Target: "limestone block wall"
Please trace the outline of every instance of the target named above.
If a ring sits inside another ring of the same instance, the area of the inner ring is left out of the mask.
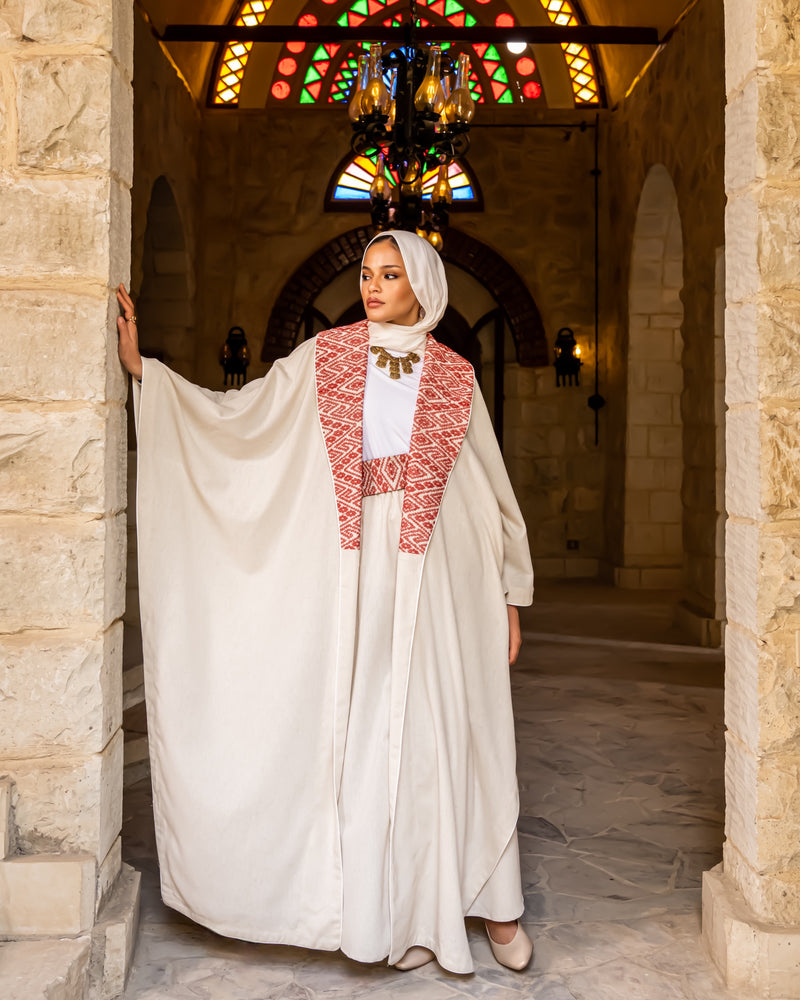
[[[728,35],[737,39],[728,53],[727,259],[728,441],[728,714],[727,780],[729,800],[725,865],[757,915],[783,924],[800,924],[800,688],[797,668],[800,655],[800,567],[797,454],[800,449],[800,304],[796,253],[800,175],[797,168],[797,82],[800,48],[785,16],[789,5],[774,0],[768,3],[737,3],[729,14]]]
[[[604,204],[608,206],[604,311],[601,332],[608,349],[609,435],[606,510],[611,566],[624,564],[626,414],[628,372],[629,316],[628,294],[637,205],[648,173],[654,164],[663,164],[675,184],[683,234],[684,256],[682,293],[683,389],[680,400],[683,431],[682,545],[685,555],[684,600],[702,615],[714,618],[715,608],[719,508],[716,494],[717,430],[714,383],[714,321],[716,249],[723,244],[724,38],[722,0],[700,0],[629,96],[612,115],[604,166]]]
[[[584,386],[556,389],[553,368],[521,369],[510,354],[506,380],[506,458],[528,522],[538,572],[543,575],[594,575],[605,546],[601,497],[604,481],[605,429],[598,449],[594,445],[593,415],[588,406],[593,358],[593,135],[589,132],[540,129],[475,129],[468,160],[484,187],[485,213],[453,213],[452,224],[490,245],[516,268],[537,302],[551,344],[560,326],[574,328],[587,362]],[[204,117],[202,155],[202,237],[198,268],[197,379],[212,388],[222,388],[217,352],[231,324],[245,328],[254,358],[249,377],[257,377],[265,368],[257,362],[269,313],[283,286],[301,262],[335,236],[354,227],[361,215],[322,212],[324,193],[336,165],[349,148],[349,124],[341,109],[303,107],[289,111],[209,112]],[[481,109],[481,120],[490,121],[490,113]]]
[[[0,535],[0,777],[10,778],[15,857],[0,863],[0,934],[74,933],[85,929],[119,871],[122,760],[121,709],[121,642],[125,563],[125,381],[117,361],[114,286],[128,277],[132,164],[132,22],[129,2],[108,0],[55,4],[39,0],[7,0],[0,9]]]

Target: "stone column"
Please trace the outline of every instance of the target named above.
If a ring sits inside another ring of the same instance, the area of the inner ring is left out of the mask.
[[[0,536],[0,777],[3,781],[0,868],[0,937],[83,935],[86,947],[71,946],[70,982],[85,981],[91,935],[95,938],[91,960],[101,981],[100,996],[118,989],[120,955],[109,957],[98,930],[111,896],[125,888],[129,932],[135,910],[136,880],[130,870],[119,877],[122,806],[121,658],[125,568],[125,381],[116,356],[115,285],[128,279],[130,260],[130,188],[132,180],[132,0],[5,0],[0,6]],[[26,952],[32,977],[38,960]]]
[[[704,933],[716,961],[731,986],[751,986],[767,997],[800,997],[800,257],[800,35],[797,31],[798,0],[726,0],[727,121],[726,182],[728,201],[726,218],[727,490],[727,602],[729,622],[726,635],[727,808],[724,862],[704,878]]]

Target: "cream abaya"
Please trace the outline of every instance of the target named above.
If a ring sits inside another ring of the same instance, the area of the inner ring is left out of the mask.
[[[427,336],[447,301],[428,292],[438,266],[404,234],[396,233],[416,294],[427,311],[421,329],[360,324],[321,335],[238,393],[212,393],[190,385],[149,359],[138,399],[140,581],[158,845],[164,901],[222,933],[254,940],[342,949],[357,960],[398,960],[411,944],[426,945],[452,972],[472,971],[463,915],[510,921],[523,911],[515,823],[518,808],[508,675],[506,603],[530,603],[532,575],[524,530],[482,400],[466,364]],[[415,348],[422,358],[405,488],[360,497],[361,461],[408,438],[407,390],[365,380],[372,342],[400,355]],[[371,409],[389,391],[407,402]]]

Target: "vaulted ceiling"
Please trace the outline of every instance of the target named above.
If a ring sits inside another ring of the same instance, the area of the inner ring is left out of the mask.
[[[671,27],[690,0],[648,0],[647,4],[638,0],[581,0],[579,5],[586,21],[593,25],[639,26],[656,28],[661,38]],[[240,0],[136,0],[137,6],[147,14],[156,30],[160,32],[169,24],[185,23],[204,24],[225,24],[239,6]],[[623,98],[631,82],[653,54],[652,46],[600,45],[597,50],[607,90],[608,103],[613,105]],[[217,49],[214,43],[174,42],[169,44],[169,53],[185,77],[198,103],[204,106],[209,77]],[[307,0],[275,0],[265,23],[288,24],[295,22]],[[547,24],[540,0],[508,0],[520,24]],[[277,44],[263,47],[277,50]],[[266,64],[271,66],[275,60],[275,55]]]

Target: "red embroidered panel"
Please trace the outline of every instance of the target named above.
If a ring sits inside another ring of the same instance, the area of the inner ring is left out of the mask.
[[[405,486],[406,472],[408,460],[408,454],[401,454],[366,461],[362,462],[362,496],[370,496],[403,490]]]
[[[412,554],[424,554],[432,534],[445,488],[467,430],[471,411],[474,377],[473,369],[467,361],[429,336],[426,349],[413,426],[401,525],[400,551]]]
[[[362,427],[364,394],[368,356],[368,327],[365,319],[359,323],[323,332],[317,336],[315,348],[315,369],[318,412],[333,477],[339,523],[341,549],[354,550],[359,549],[362,493]]]

